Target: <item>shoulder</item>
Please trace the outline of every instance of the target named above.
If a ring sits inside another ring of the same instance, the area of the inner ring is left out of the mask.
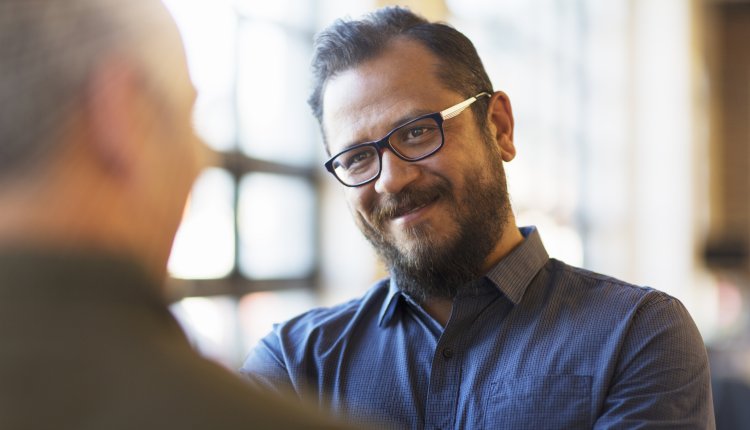
[[[139,351],[107,365],[109,390],[97,398],[97,408],[101,414],[120,424],[108,428],[241,428],[330,428],[330,423],[316,413],[257,390],[222,366],[202,357],[171,327],[165,327],[162,335],[137,344]],[[122,366],[127,366],[128,372],[122,372]]]
[[[389,293],[389,281],[385,279],[378,282],[362,297],[334,306],[313,309],[287,321],[274,325],[273,330],[268,334],[250,351],[239,371],[254,382],[277,391],[309,391],[302,386],[307,386],[310,374],[317,374],[323,364],[324,357],[334,357],[349,345],[352,339],[358,340],[369,339],[378,333],[379,316]]]
[[[681,301],[670,294],[648,286],[640,286],[588,270],[571,266],[557,260],[551,259],[527,288],[519,308],[523,321],[529,321],[544,315],[544,320],[558,321],[563,320],[577,321],[574,325],[580,329],[584,327],[593,331],[616,332],[627,336],[638,335],[641,330],[680,332],[689,332],[696,341],[700,339],[694,321]]]
[[[295,418],[289,412],[297,409],[297,405],[287,403],[258,390],[220,366],[203,358],[195,357],[184,364],[183,371],[190,372],[183,374],[181,383],[174,377],[170,389],[176,407],[187,409],[183,413],[194,425],[201,420],[226,420],[227,424],[244,422],[286,425],[295,424],[300,426],[305,412],[299,411],[303,416]],[[314,414],[310,413],[306,418],[314,422]],[[216,423],[205,422],[212,427],[216,427]]]
[[[585,269],[572,266],[558,260],[550,259],[544,269],[547,285],[568,296],[584,299],[588,301],[595,299],[591,304],[596,304],[598,300],[608,305],[617,304],[641,309],[660,304],[668,304],[681,305],[678,299],[660,290],[647,286],[636,285],[616,278]]]

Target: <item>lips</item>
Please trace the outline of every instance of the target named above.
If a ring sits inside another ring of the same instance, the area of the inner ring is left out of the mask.
[[[394,219],[403,217],[410,214],[414,213],[431,204],[437,200],[439,196],[435,196],[433,199],[424,202],[401,207],[394,212],[391,218]]]
[[[384,197],[373,210],[371,216],[373,224],[382,228],[385,224],[393,220],[401,219],[419,211],[432,204],[442,197],[442,193],[438,190],[433,188],[426,190],[414,190],[390,196]]]

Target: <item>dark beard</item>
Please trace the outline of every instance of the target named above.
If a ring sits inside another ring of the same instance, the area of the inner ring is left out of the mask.
[[[493,178],[483,178],[480,170],[467,171],[465,197],[462,202],[457,200],[452,186],[448,180],[439,175],[436,184],[420,188],[410,187],[395,195],[385,196],[371,212],[374,226],[367,223],[360,217],[357,221],[365,236],[388,266],[392,277],[401,291],[407,293],[415,300],[422,303],[432,298],[453,299],[460,290],[483,275],[483,266],[487,257],[501,239],[503,229],[508,222],[510,210],[504,171],[501,157],[489,148],[488,163],[496,168],[492,169]],[[439,199],[453,208],[451,216],[458,226],[458,230],[453,239],[444,244],[439,245],[435,242],[441,238],[431,225],[416,225],[407,234],[420,239],[408,255],[403,252],[383,234],[385,222],[393,217]]]

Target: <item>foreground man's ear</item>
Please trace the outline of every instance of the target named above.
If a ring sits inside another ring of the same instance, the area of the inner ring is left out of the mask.
[[[141,139],[138,135],[142,126],[142,86],[140,76],[135,68],[125,60],[112,59],[102,63],[96,68],[90,81],[86,93],[86,106],[91,136],[90,148],[105,170],[114,175],[123,175],[123,179],[128,177],[138,156],[138,147]]]

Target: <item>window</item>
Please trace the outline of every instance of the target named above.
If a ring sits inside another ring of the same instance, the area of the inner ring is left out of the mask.
[[[320,158],[318,129],[306,105],[309,83],[308,74],[314,29],[313,12],[314,2],[269,2],[217,0],[167,0],[166,4],[180,27],[186,47],[191,75],[199,93],[194,116],[196,130],[218,157],[215,165],[205,170],[196,181],[169,262],[170,292],[175,301],[171,309],[194,342],[204,354],[233,368],[271,323],[311,307],[314,303],[313,290],[316,286],[318,261],[316,229],[318,224],[318,189],[316,173]]]
[[[284,1],[261,7],[252,1],[171,0],[166,2],[183,32],[192,77],[199,93],[195,111],[195,129],[218,156],[217,165],[204,171],[196,182],[169,264],[170,272],[175,279],[173,292],[177,296],[228,294],[238,296],[248,292],[294,286],[313,287],[315,280],[316,255],[315,230],[317,222],[315,163],[318,142],[317,129],[306,105],[308,82],[300,77],[308,68],[313,32],[309,11],[290,8]]]

